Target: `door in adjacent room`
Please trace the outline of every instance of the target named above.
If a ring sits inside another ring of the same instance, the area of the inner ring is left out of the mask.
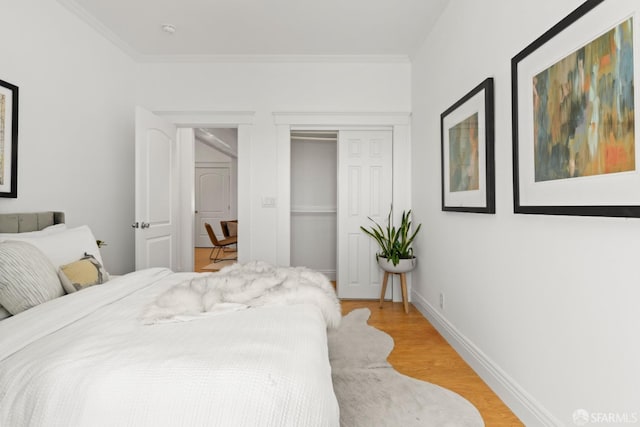
[[[209,223],[212,227],[216,235],[219,239],[223,239],[223,235],[220,226],[220,221],[231,219],[230,180],[230,167],[196,167],[195,170],[195,245],[197,247],[211,247],[213,246],[204,226],[205,223]]]

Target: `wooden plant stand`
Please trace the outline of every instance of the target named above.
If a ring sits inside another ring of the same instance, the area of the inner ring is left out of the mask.
[[[386,292],[387,284],[390,274],[400,274],[402,296],[404,308],[405,313],[409,314],[408,301],[407,289],[406,280],[406,273],[402,272],[403,273],[394,273],[386,271],[385,270],[382,286],[380,298],[380,308],[383,308],[384,296]]]

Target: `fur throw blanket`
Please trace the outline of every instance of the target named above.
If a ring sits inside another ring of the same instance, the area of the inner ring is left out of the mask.
[[[175,285],[157,297],[155,301],[146,308],[142,316],[143,323],[149,324],[187,317],[197,317],[203,313],[208,313],[230,309],[265,306],[296,304],[313,304],[320,308],[328,328],[337,328],[341,319],[341,307],[333,287],[323,274],[304,267],[275,267],[265,262],[254,261],[244,264],[235,264],[224,268],[217,273],[207,273]]]

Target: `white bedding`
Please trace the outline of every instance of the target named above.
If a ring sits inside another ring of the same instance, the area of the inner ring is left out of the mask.
[[[40,305],[0,322],[0,426],[234,426],[339,426],[338,406],[332,387],[326,339],[326,325],[321,312],[316,306],[305,304],[257,307],[238,311],[224,311],[185,322],[174,322],[145,325],[141,320],[141,310],[173,286],[195,275],[191,273],[173,273],[164,269],[149,269],[120,277],[102,285],[92,287]]]

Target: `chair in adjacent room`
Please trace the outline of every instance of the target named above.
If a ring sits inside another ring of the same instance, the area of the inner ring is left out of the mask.
[[[228,220],[224,221],[220,221],[222,232],[225,238],[227,238],[235,236],[237,237],[238,220]]]
[[[220,221],[221,228],[224,238],[237,237],[238,233],[238,219],[234,220],[228,220]],[[237,251],[237,242],[234,248],[224,248],[225,251],[229,250],[233,250]]]
[[[237,256],[233,258],[224,258],[224,249],[228,247],[237,243],[237,236],[232,236],[225,238],[221,240],[218,240],[210,224],[205,222],[205,227],[209,236],[210,240],[213,245],[211,252],[209,257],[214,263],[227,260],[233,260],[237,259]]]

